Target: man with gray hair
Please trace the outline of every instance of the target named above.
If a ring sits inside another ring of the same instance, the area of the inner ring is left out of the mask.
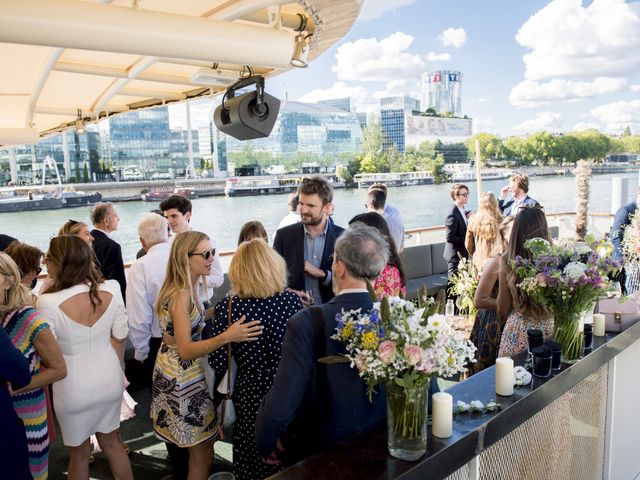
[[[101,272],[105,279],[113,279],[119,282],[123,298],[126,302],[126,281],[121,246],[111,236],[112,232],[117,229],[120,219],[116,210],[112,203],[107,202],[103,202],[95,205],[91,212],[91,220],[94,227],[90,233],[94,240],[92,246]]]
[[[389,251],[387,242],[376,229],[361,224],[349,228],[336,240],[332,268],[332,281],[336,296],[327,303],[302,310],[289,319],[282,347],[282,356],[273,385],[263,400],[258,413],[255,430],[257,447],[267,463],[273,464],[294,462],[320,449],[371,428],[386,417],[384,394],[378,389],[370,403],[366,393],[367,385],[359,376],[357,370],[344,363],[327,365],[318,361],[319,357],[346,354],[344,345],[330,338],[336,331],[336,315],[344,311],[360,309],[364,313],[372,310],[372,300],[366,288],[366,281],[377,277],[388,261]]]
[[[133,369],[131,380],[135,386],[145,386],[150,387],[152,374],[156,355],[162,340],[162,333],[159,325],[159,321],[154,308],[157,296],[164,281],[170,249],[168,241],[168,223],[166,218],[155,213],[144,213],[138,225],[139,242],[147,253],[130,266],[126,293],[129,329],[129,338],[134,347],[134,354],[135,362],[129,366]]]

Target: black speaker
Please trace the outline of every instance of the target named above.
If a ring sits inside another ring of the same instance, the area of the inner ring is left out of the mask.
[[[257,104],[258,91],[253,91],[230,98],[217,108],[214,113],[214,122],[218,130],[239,140],[243,140],[268,137],[276,121],[280,105],[280,100],[264,92],[262,105]]]

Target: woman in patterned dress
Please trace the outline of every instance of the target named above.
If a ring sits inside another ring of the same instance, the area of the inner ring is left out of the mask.
[[[215,252],[209,239],[203,232],[188,231],[178,234],[172,244],[165,280],[158,296],[156,307],[163,333],[163,340],[154,365],[152,393],[151,416],[156,436],[162,440],[189,450],[189,480],[207,480],[212,463],[213,438],[217,431],[212,401],[208,393],[200,358],[231,342],[256,341],[262,330],[259,321],[245,322],[243,317],[219,335],[206,340],[200,340],[200,333],[204,319],[203,305],[198,302],[198,285],[210,271],[214,260]]]
[[[49,436],[47,424],[47,408],[44,387],[66,376],[66,368],[62,354],[48,324],[39,312],[30,306],[32,299],[28,287],[20,283],[20,274],[17,266],[7,254],[0,252],[0,275],[6,288],[0,307],[0,319],[13,344],[27,359],[32,377],[28,385],[13,392],[13,403],[17,414],[25,424],[29,455],[29,467],[34,480],[48,479],[48,462]],[[41,370],[41,363],[48,368]]]
[[[218,303],[215,308],[213,334],[221,334],[228,326],[229,303],[231,302],[231,322],[243,317],[252,320],[261,320],[264,330],[257,342],[232,345],[232,353],[237,365],[237,370],[232,397],[237,417],[233,427],[233,468],[237,480],[258,480],[275,474],[282,467],[264,464],[255,442],[255,423],[259,406],[264,396],[272,385],[281,356],[281,349],[288,319],[303,307],[299,296],[286,289],[287,274],[284,260],[263,239],[257,238],[241,244],[237,249],[229,269],[229,276],[232,287],[232,294]],[[217,379],[222,379],[228,368],[227,348],[222,348],[209,356],[209,362],[214,367]]]
[[[506,319],[503,325],[502,334],[498,356],[504,356],[511,357],[527,349],[527,329],[532,328],[542,329],[545,340],[553,337],[553,318],[549,310],[542,305],[536,303],[527,293],[517,286],[521,281],[512,268],[512,264],[517,256],[529,258],[531,254],[524,246],[525,241],[534,238],[542,238],[551,243],[551,238],[544,213],[541,208],[522,206],[514,221],[507,251],[503,254],[499,269],[499,288],[497,304],[497,313],[501,320]]]
[[[401,258],[386,221],[383,216],[375,212],[370,212],[357,215],[349,221],[349,227],[357,222],[376,228],[385,238],[389,246],[389,261],[378,277],[374,281],[373,287],[376,294],[380,299],[383,295],[390,296],[397,296],[401,293],[406,296],[406,276]]]

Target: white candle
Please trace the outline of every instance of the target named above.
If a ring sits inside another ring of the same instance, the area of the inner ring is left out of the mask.
[[[442,438],[449,438],[452,434],[452,419],[453,415],[452,402],[453,398],[450,394],[443,392],[439,392],[432,395],[432,434],[437,437]]]
[[[496,394],[503,396],[510,396],[513,394],[514,378],[513,374],[514,364],[512,359],[507,357],[501,357],[496,360]]]
[[[605,336],[605,314],[595,313],[593,316],[593,336]]]

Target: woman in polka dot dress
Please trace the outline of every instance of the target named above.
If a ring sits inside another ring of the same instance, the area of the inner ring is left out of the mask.
[[[231,321],[235,322],[245,315],[247,321],[260,320],[264,332],[255,342],[232,345],[232,353],[238,368],[232,397],[237,417],[233,427],[233,453],[234,473],[238,480],[256,480],[268,477],[278,471],[281,467],[264,464],[255,444],[255,422],[259,405],[262,399],[272,385],[281,356],[281,348],[288,319],[302,307],[299,297],[294,293],[286,290],[286,266],[284,261],[263,239],[254,239],[239,245],[228,272],[233,292],[215,306],[214,336],[227,329],[229,301],[232,309]],[[221,379],[227,370],[227,348],[222,348],[209,355],[209,363],[214,367],[217,379]]]

